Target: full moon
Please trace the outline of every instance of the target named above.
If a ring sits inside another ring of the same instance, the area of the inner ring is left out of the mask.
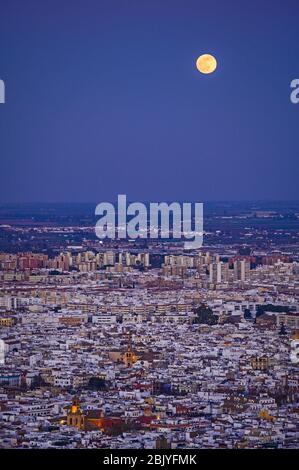
[[[203,73],[204,74],[209,74],[215,71],[217,64],[215,57],[209,54],[204,54],[200,56],[199,56],[196,62],[196,66],[199,72]]]

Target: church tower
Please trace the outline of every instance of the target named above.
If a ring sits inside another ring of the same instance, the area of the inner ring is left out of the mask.
[[[123,357],[123,361],[127,367],[132,367],[135,362],[136,364],[137,358],[137,357],[132,348],[132,341],[131,334],[129,334],[127,351],[125,352]]]
[[[82,410],[81,409],[80,402],[78,398],[74,396],[72,403],[67,412],[67,425],[70,426],[76,427],[79,429],[83,429],[84,427],[84,415]]]

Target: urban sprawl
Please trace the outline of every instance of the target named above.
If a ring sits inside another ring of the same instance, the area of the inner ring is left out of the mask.
[[[276,246],[258,247],[245,242],[210,246],[187,252],[179,245],[163,242],[153,247],[143,248],[125,241],[117,246],[88,238],[78,246],[70,245],[53,253],[22,251],[0,252],[0,336],[2,348],[0,370],[0,448],[147,448],[299,448],[298,364],[291,356],[292,344],[299,339],[299,265],[297,252],[290,247]],[[22,232],[7,225],[2,227],[3,232]],[[56,227],[58,232],[69,234],[72,230]]]

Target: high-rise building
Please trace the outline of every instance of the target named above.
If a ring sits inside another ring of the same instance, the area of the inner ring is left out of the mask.
[[[104,265],[109,265],[113,266],[115,263],[115,253],[112,251],[108,251],[104,253]]]
[[[215,284],[217,284],[228,281],[228,265],[229,264],[218,261],[220,262],[211,263],[209,266],[209,276],[210,283]]]
[[[234,263],[234,280],[239,281],[244,281],[248,280],[250,272],[250,264],[248,261],[244,260],[236,260]]]

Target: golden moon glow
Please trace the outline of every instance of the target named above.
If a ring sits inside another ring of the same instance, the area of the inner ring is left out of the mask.
[[[215,57],[209,54],[204,54],[200,56],[199,56],[196,62],[196,66],[198,70],[199,71],[204,74],[209,74],[215,71],[217,64]]]

